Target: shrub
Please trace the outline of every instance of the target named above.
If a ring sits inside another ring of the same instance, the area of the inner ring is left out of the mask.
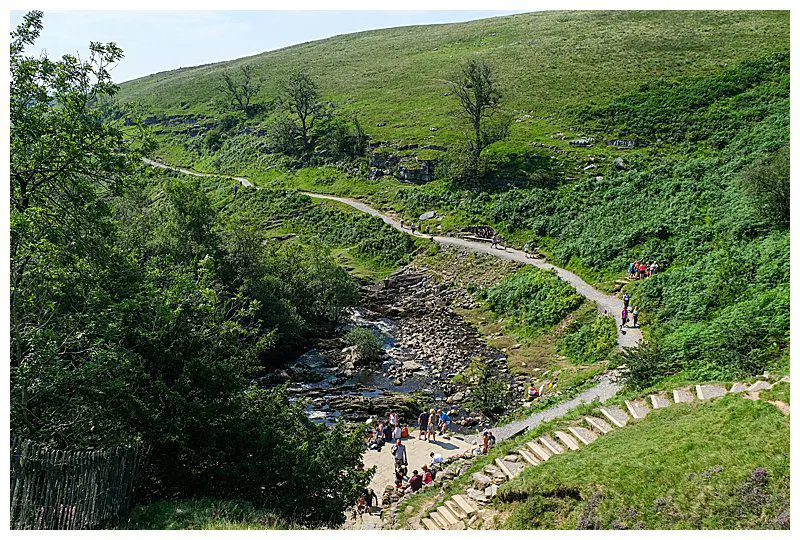
[[[356,327],[347,333],[343,339],[348,346],[355,346],[359,357],[363,361],[374,361],[381,357],[383,353],[383,340],[368,329],[363,327]]]

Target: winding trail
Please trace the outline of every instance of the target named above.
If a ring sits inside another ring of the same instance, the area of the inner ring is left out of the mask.
[[[598,291],[574,273],[539,259],[526,258],[523,252],[511,248],[495,249],[485,243],[461,238],[413,233],[417,237],[428,238],[442,245],[453,246],[525,264],[529,264],[547,270],[554,270],[559,277],[572,285],[578,293],[597,304],[598,310],[614,317],[618,330],[617,340],[621,348],[637,347],[642,339],[641,329],[637,328],[624,328],[620,327],[623,304],[622,299]],[[496,428],[492,431],[498,442],[545,422],[559,417],[581,404],[597,401],[603,402],[617,393],[622,387],[615,381],[616,373],[610,372],[600,376],[598,384],[584,391],[573,398],[560,403],[546,410],[534,413],[528,417]],[[412,234],[410,230],[401,226],[398,220],[362,202],[353,199],[309,192],[301,192],[311,198],[337,201],[372,216],[376,216],[392,227],[407,234]],[[246,187],[256,187],[246,178],[227,175],[201,173],[168,165],[148,159],[143,160],[152,166],[167,169],[198,177],[225,177],[236,181]]]

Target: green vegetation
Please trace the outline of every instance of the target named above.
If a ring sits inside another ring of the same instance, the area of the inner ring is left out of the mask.
[[[367,328],[357,327],[346,334],[343,339],[348,346],[354,346],[361,360],[367,362],[379,359],[383,353],[383,341]]]
[[[687,528],[724,529],[739,528],[780,529],[789,527],[789,419],[771,405],[731,396],[712,403],[672,407],[651,412],[646,420],[602,437],[586,449],[554,458],[535,468],[528,469],[518,478],[500,488],[500,500],[514,503],[506,527],[515,529],[538,528],[572,529],[579,528],[617,529],[683,529]]]
[[[608,360],[617,345],[617,332],[615,320],[610,317],[601,316],[594,305],[584,305],[575,314],[575,318],[569,322],[559,342],[559,352],[574,362],[582,364],[590,364]]]
[[[486,291],[486,299],[488,307],[504,317],[510,317],[524,334],[535,335],[559,322],[569,313],[582,304],[583,298],[568,283],[559,279],[555,273],[528,266],[511,275],[498,284],[491,287]]]
[[[137,530],[224,530],[293,529],[285,521],[272,514],[256,508],[246,501],[223,501],[208,499],[198,500],[162,501],[139,506],[133,509],[126,521],[119,526],[120,529]]]
[[[475,356],[471,361],[469,367],[455,376],[453,381],[467,384],[470,389],[470,407],[481,412],[489,418],[496,419],[508,408],[513,398],[509,379],[491,370],[484,359]]]

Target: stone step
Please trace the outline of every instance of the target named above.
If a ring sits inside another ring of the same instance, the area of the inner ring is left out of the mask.
[[[571,433],[581,442],[586,445],[588,445],[595,441],[598,437],[598,435],[586,428],[578,426],[572,426],[568,428]]]
[[[696,385],[696,389],[697,397],[701,400],[709,400],[715,398],[724,396],[727,392],[727,391],[724,385],[714,384],[707,384],[703,385]]]
[[[438,511],[431,512],[430,516],[429,516],[432,521],[441,529],[448,529],[450,525],[444,517]]]
[[[747,389],[750,392],[756,392],[764,390],[769,390],[773,388],[773,385],[765,381],[758,381],[753,384]]]
[[[542,435],[544,436],[539,437],[538,441],[553,454],[563,454],[566,450],[547,435]]]
[[[694,401],[694,396],[691,391],[687,388],[673,389],[673,397],[675,403],[690,403]]]
[[[641,399],[635,399],[633,400],[626,400],[625,403],[628,410],[631,416],[635,419],[642,419],[646,417],[650,410],[645,401]]]
[[[572,450],[579,450],[580,447],[577,441],[570,435],[563,431],[556,431],[555,436],[567,447]]]
[[[531,441],[526,443],[526,446],[532,451],[535,456],[543,461],[548,460],[553,454],[545,447],[535,442]]]
[[[495,463],[506,476],[506,477],[510,479],[515,477],[519,475],[525,467],[521,463],[511,462],[507,462],[500,458],[495,459]]]
[[[609,433],[613,428],[603,419],[591,416],[587,416],[583,418],[591,428],[603,435]]]
[[[462,519],[468,517],[467,513],[462,510],[455,501],[451,500],[447,500],[444,504],[452,513],[455,516],[459,519]]]
[[[462,520],[458,520],[458,521],[448,529],[453,530],[466,530],[466,525],[464,521]]]
[[[748,385],[744,383],[740,382],[735,382],[731,387],[728,392],[731,393],[737,393],[746,392],[748,389]]]
[[[487,498],[492,498],[496,496],[498,490],[498,486],[493,484],[485,489],[484,492]]]
[[[472,499],[476,501],[481,503],[485,503],[489,500],[486,496],[483,490],[479,490],[474,488],[468,488],[467,495]]]
[[[421,521],[424,526],[427,530],[441,530],[441,528],[436,525],[432,519],[428,518],[423,518]]]
[[[649,396],[650,398],[653,409],[659,409],[668,407],[673,404],[666,396],[665,394],[660,393],[658,394],[653,394]]]
[[[603,407],[599,409],[602,414],[615,426],[620,428],[625,427],[629,420],[628,416],[620,407],[616,406],[610,406],[608,407]]]
[[[461,494],[455,494],[452,498],[461,508],[467,515],[471,515],[477,511]]]
[[[442,505],[437,508],[437,512],[445,518],[449,525],[447,526],[455,525],[459,520],[446,506]]]
[[[530,465],[535,466],[541,463],[541,461],[529,452],[520,448],[516,450],[522,458]]]

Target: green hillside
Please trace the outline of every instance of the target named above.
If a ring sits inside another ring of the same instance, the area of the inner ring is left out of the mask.
[[[491,225],[518,248],[531,241],[555,263],[575,271],[600,288],[611,290],[633,260],[659,261],[662,271],[652,278],[625,285],[634,305],[640,305],[648,345],[627,358],[631,382],[646,386],[665,376],[698,380],[719,379],[788,367],[789,245],[788,218],[789,64],[788,12],[545,12],[448,25],[389,29],[336,37],[230,62],[157,74],[122,85],[119,101],[138,100],[161,145],[154,155],[168,162],[208,171],[244,174],[264,186],[360,196],[411,221],[424,212],[436,210],[443,233],[478,224]],[[335,103],[339,111],[357,112],[371,143],[364,158],[333,160],[318,152],[305,164],[274,149],[270,128],[280,111],[274,101],[281,83],[296,70],[306,70],[318,84],[322,99]],[[465,185],[450,180],[445,167],[460,151],[466,126],[446,82],[467,58],[487,59],[503,93],[501,108],[511,119],[509,135],[482,151],[488,172],[479,184]],[[223,70],[246,62],[266,79],[255,100],[265,106],[247,118],[225,110],[217,83]],[[432,181],[404,182],[397,170],[423,167],[427,159],[439,162]],[[635,148],[623,149],[607,144],[615,138],[636,139]],[[594,137],[587,148],[569,144],[574,137]],[[393,158],[395,170],[377,171]]]
[[[538,118],[637,89],[642,84],[660,78],[676,79],[712,73],[737,61],[788,49],[789,18],[787,12],[542,12],[453,24],[396,28],[351,34],[299,45],[238,60],[159,73],[123,84],[118,98],[140,102],[147,112],[168,115],[201,114],[213,116],[221,95],[217,88],[220,71],[243,64],[252,64],[265,81],[258,98],[267,102],[275,97],[280,83],[296,70],[307,70],[319,83],[323,96],[349,111],[358,111],[368,134],[381,141],[441,143],[452,142],[461,132],[453,114],[457,103],[447,93],[446,80],[454,74],[460,62],[473,53],[494,63],[507,100],[504,107],[516,115],[530,114]],[[512,137],[527,137],[558,121],[550,118],[523,122],[514,126]]]

